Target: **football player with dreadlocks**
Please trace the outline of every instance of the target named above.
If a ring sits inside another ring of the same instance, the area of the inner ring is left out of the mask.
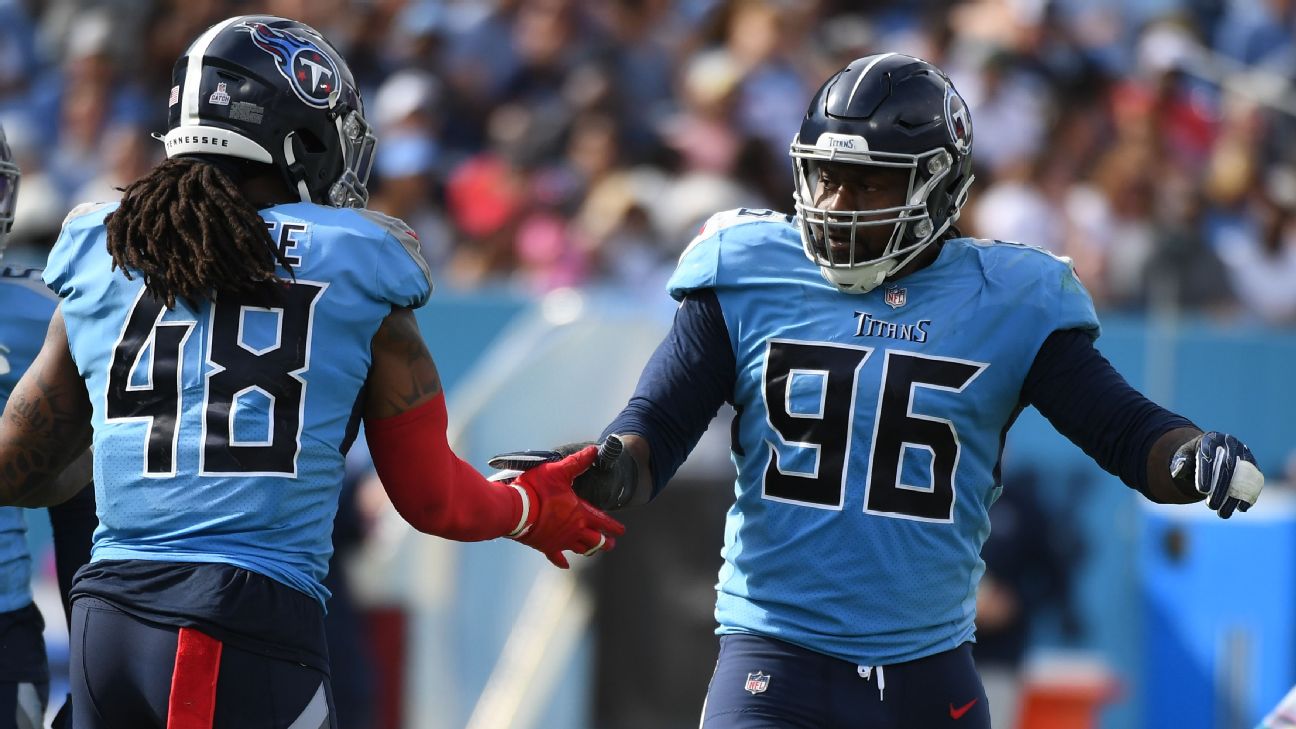
[[[0,729],[17,729],[43,726],[50,681],[43,637],[44,619],[34,602],[31,587],[31,560],[26,537],[26,518],[21,507],[0,507],[0,645]],[[41,269],[24,266],[0,266],[0,309],[7,313],[0,320],[0,408],[6,403],[17,382],[35,358],[58,300],[41,282]],[[91,535],[96,525],[93,489],[83,488],[90,483],[90,464],[88,452],[66,469],[60,480],[77,495],[62,504],[50,506],[49,515],[53,533],[58,583],[66,617],[70,615],[69,591],[75,571],[88,561]],[[8,146],[4,129],[0,126],[0,256],[4,251],[14,220],[20,172]],[[54,722],[55,729],[70,726],[70,705],[65,702]],[[0,477],[8,478],[9,472],[0,472]]]
[[[625,449],[609,469],[590,470],[576,480],[576,491],[606,510],[644,502],[661,491],[726,400],[736,407],[731,455],[738,469],[718,584],[719,659],[703,711],[703,729],[988,727],[986,698],[973,664],[975,601],[990,507],[999,491],[999,466],[1004,436],[1022,409],[1031,404],[1102,466],[1154,502],[1205,502],[1224,519],[1255,504],[1264,481],[1249,450],[1233,436],[1203,431],[1134,391],[1093,346],[1100,329],[1092,303],[1068,261],[1027,245],[966,238],[954,226],[970,190],[973,131],[967,108],[945,74],[924,60],[889,52],[857,59],[828,79],[812,100],[792,146],[796,215],[744,209],[714,215],[684,252],[668,288],[680,304],[672,329],[651,358],[627,407],[604,432],[618,435]],[[573,450],[566,446],[550,453],[503,454],[491,465],[519,469]]]
[[[462,541],[515,537],[565,568],[564,550],[587,553],[610,548],[621,525],[574,496],[570,481],[596,459],[593,447],[507,484],[490,483],[456,456],[447,444],[445,400],[435,366],[411,312],[427,300],[432,284],[415,235],[400,221],[363,209],[374,141],[347,63],[317,31],[299,22],[263,15],[225,19],[199,36],[175,65],[165,145],[169,159],[126,189],[120,205],[85,205],[68,215],[43,277],[61,299],[40,353],[12,395],[0,426],[0,504],[59,499],[64,495],[50,477],[93,438],[100,519],[90,564],[79,572],[73,590],[72,688],[77,729],[335,727],[323,630],[326,568],[345,455],[363,419],[376,468],[398,512],[420,531]]]

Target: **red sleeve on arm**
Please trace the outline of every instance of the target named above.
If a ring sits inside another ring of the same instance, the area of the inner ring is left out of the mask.
[[[443,393],[418,407],[393,417],[365,421],[366,437],[377,473],[399,514],[418,531],[458,541],[481,541],[508,535],[516,530],[522,519],[522,499],[517,489],[488,481],[453,452],[447,440],[447,412]]]

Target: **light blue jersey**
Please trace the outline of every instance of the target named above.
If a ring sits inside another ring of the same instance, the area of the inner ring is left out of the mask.
[[[57,305],[57,300],[41,283],[41,269],[19,266],[0,268],[0,310],[5,314],[0,319],[0,410],[4,407],[18,381],[30,366],[42,347],[48,325]],[[23,509],[16,507],[0,507],[0,613],[16,610],[31,603],[31,562],[26,539],[26,526]]]
[[[797,229],[785,215],[743,209],[715,215],[683,255],[668,288],[677,300],[692,290],[715,289],[736,355],[736,501],[728,513],[716,612],[720,633],[756,632],[862,665],[889,665],[945,651],[974,638],[975,590],[984,568],[979,552],[989,530],[988,510],[1000,490],[998,466],[1003,436],[1020,410],[1020,393],[1026,374],[1045,338],[1056,329],[1083,328],[1097,336],[1098,324],[1091,301],[1067,262],[1032,247],[963,238],[947,241],[932,265],[864,295],[844,294],[826,281],[804,254]]]
[[[77,209],[68,219],[49,259],[44,279],[61,297],[73,358],[85,379],[93,408],[96,492],[100,525],[95,534],[91,561],[128,559],[228,563],[265,575],[325,602],[329,594],[321,584],[332,549],[331,532],[344,467],[344,451],[358,424],[360,393],[371,365],[371,339],[393,307],[421,307],[431,292],[429,273],[412,232],[402,222],[372,212],[299,203],[268,208],[261,213],[294,272],[277,271],[289,284],[279,298],[181,302],[170,312],[144,290],[143,281],[112,270],[103,221],[116,205]]]

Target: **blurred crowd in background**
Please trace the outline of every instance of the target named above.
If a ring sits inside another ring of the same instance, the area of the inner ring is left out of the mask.
[[[974,2],[848,0],[0,0],[0,115],[24,172],[11,258],[41,260],[67,210],[80,201],[109,199],[161,158],[162,148],[149,134],[163,130],[173,62],[206,26],[230,14],[260,12],[297,18],[319,28],[349,59],[379,138],[370,207],[405,219],[418,231],[441,286],[470,289],[501,284],[537,292],[570,285],[606,283],[658,299],[676,257],[711,212],[740,206],[792,211],[789,146],[813,89],[848,60],[882,50],[924,56],[947,70],[972,108],[977,182],[959,227],[966,234],[1034,244],[1071,257],[1100,307],[1109,311],[1177,307],[1244,321],[1296,326],[1296,143],[1296,92],[1296,3],[1291,0],[985,0]]]

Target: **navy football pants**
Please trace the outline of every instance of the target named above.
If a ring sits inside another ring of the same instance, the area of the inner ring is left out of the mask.
[[[703,710],[702,729],[989,729],[990,722],[986,696],[974,666],[970,643],[923,659],[866,670],[857,665],[773,639],[754,635],[722,635],[719,656]]]
[[[226,645],[196,630],[163,626],[145,622],[93,597],[79,597],[73,604],[70,675],[75,729],[337,729],[328,677],[317,670],[298,663],[275,659]]]

